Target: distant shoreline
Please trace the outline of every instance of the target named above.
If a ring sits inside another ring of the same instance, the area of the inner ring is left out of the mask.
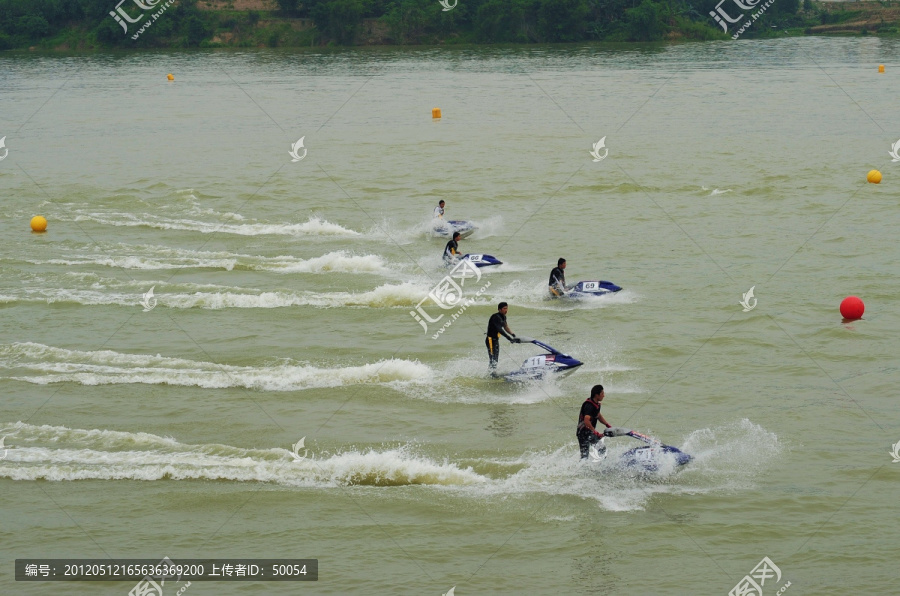
[[[861,34],[864,30],[871,34],[897,34],[900,29],[900,2],[854,1],[829,1],[825,0],[812,3],[819,9],[827,13],[837,21],[833,23],[825,23],[809,27],[804,33],[813,35],[822,34]]]
[[[434,0],[420,16],[424,19],[417,29],[398,23],[390,13],[377,18],[361,18],[351,27],[321,30],[312,16],[289,16],[274,9],[275,0],[176,0],[180,12],[172,9],[165,14],[138,14],[132,7],[127,20],[105,16],[48,28],[38,39],[0,32],[0,50],[76,51],[106,49],[241,48],[289,47],[302,48],[385,46],[516,45],[526,46],[541,43],[573,43],[653,41],[732,40],[738,32],[741,40],[810,35],[897,35],[900,31],[900,1],[827,1],[793,0],[796,12],[778,12],[779,4],[790,0],[773,0],[772,7],[760,20],[729,22],[727,31],[711,17],[705,19],[695,11],[689,15],[654,13],[645,29],[635,26],[635,15],[627,11],[623,20],[613,20],[603,25],[602,31],[582,31],[581,36],[563,35],[561,39],[544,39],[529,28],[505,30],[499,34],[513,39],[485,40],[482,21],[473,22],[473,16],[457,12],[453,22]],[[725,5],[730,14],[740,16],[733,5]]]

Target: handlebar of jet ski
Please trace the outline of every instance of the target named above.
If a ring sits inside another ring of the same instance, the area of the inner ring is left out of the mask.
[[[618,427],[611,427],[604,430],[603,435],[607,437],[611,437],[626,436],[633,431],[629,429]]]

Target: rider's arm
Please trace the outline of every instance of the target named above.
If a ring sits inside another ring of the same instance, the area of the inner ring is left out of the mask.
[[[508,324],[499,329],[499,333],[503,335],[507,339],[511,342],[514,342],[515,334],[509,329]]]
[[[598,413],[598,421],[604,424],[606,428],[610,428],[611,426],[606,420],[602,414],[603,413]]]

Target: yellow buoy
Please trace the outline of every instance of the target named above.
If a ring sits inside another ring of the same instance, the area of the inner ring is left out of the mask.
[[[883,73],[885,72],[885,68],[883,64],[881,65],[879,65],[878,70],[879,73]]]
[[[42,216],[37,215],[32,218],[30,224],[32,231],[37,232],[45,232],[47,227],[47,220]]]
[[[870,183],[879,184],[882,179],[882,175],[880,171],[876,170],[870,170],[867,175],[867,181]]]
[[[436,107],[432,109],[432,115],[433,119],[439,119],[442,117],[441,113],[441,109]]]
[[[173,81],[175,77],[174,76],[174,75],[170,73],[167,75],[167,79],[170,81]]]

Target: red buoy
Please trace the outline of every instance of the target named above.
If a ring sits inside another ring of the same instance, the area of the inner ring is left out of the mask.
[[[860,319],[863,315],[865,307],[863,301],[859,298],[855,296],[848,296],[840,303],[840,314],[846,319]]]

